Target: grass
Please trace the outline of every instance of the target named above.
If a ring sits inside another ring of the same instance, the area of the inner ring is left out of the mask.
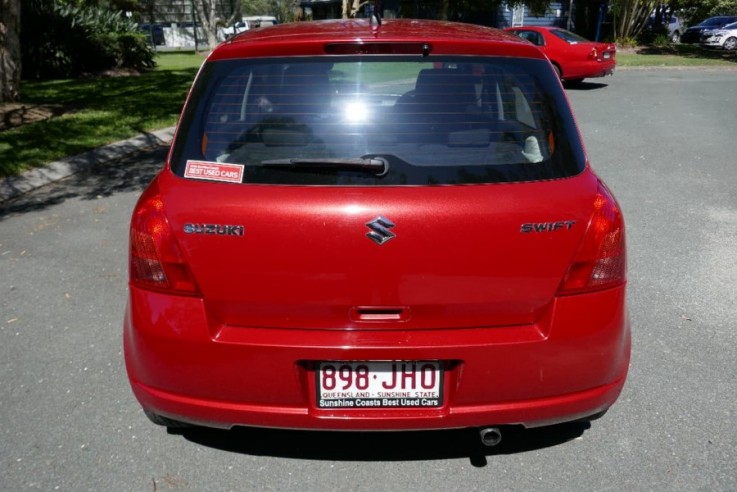
[[[705,49],[698,46],[678,44],[664,47],[643,47],[632,51],[624,50],[619,50],[616,56],[618,67],[711,67],[720,66],[737,68],[737,53]]]
[[[116,77],[45,81],[23,81],[21,102],[27,105],[55,105],[60,116],[3,131],[0,135],[0,177],[11,176],[37,166],[145,132],[149,132],[175,124],[189,88],[203,57],[192,53],[158,54],[156,69],[140,76]]]

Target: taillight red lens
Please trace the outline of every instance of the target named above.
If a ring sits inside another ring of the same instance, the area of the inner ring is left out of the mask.
[[[594,209],[583,242],[559,288],[558,295],[569,295],[600,290],[620,285],[626,283],[626,250],[624,220],[620,209],[615,199],[606,187],[600,184],[598,192],[594,201]]]
[[[199,295],[199,290],[182,254],[169,223],[163,211],[163,204],[159,195],[150,189],[141,199],[134,210],[130,231],[130,258],[129,273],[131,283],[140,287],[188,295]]]

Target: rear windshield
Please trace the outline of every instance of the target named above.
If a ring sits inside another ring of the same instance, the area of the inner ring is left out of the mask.
[[[554,35],[563,40],[571,44],[582,42],[590,42],[585,38],[572,32],[562,29],[554,29],[549,31]]]
[[[529,181],[562,178],[577,174],[584,169],[584,157],[577,131],[560,85],[546,61],[510,58],[466,57],[434,58],[432,63],[417,57],[342,57],[231,60],[206,63],[199,75],[183,116],[172,152],[171,168],[177,175],[193,179],[210,179],[240,183],[326,185],[443,185]]]
[[[732,22],[736,18],[728,17],[712,17],[714,18],[709,18],[702,22],[699,26],[718,26],[726,24]]]

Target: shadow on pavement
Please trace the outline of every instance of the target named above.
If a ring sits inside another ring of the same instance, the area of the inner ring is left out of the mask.
[[[0,220],[15,214],[44,209],[72,198],[80,198],[84,200],[91,200],[109,196],[122,192],[141,191],[162,167],[168,152],[168,145],[159,145],[129,156],[103,164],[75,174],[0,204]]]
[[[592,425],[588,422],[574,422],[530,430],[519,427],[504,427],[502,442],[494,447],[486,447],[480,443],[478,429],[398,432],[348,432],[302,431],[249,428],[236,428],[230,431],[202,428],[169,429],[170,434],[182,435],[186,440],[205,446],[225,451],[242,454],[312,460],[347,461],[408,461],[468,458],[473,466],[480,467],[486,466],[488,456],[520,453],[559,445],[580,437]]]
[[[565,90],[586,91],[595,90],[604,88],[609,86],[608,84],[599,82],[593,82],[584,81],[576,83],[564,83]]]

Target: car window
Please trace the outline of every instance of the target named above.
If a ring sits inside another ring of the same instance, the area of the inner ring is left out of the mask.
[[[189,162],[227,163],[243,166],[242,183],[348,185],[407,185],[489,183],[559,178],[575,175],[583,169],[584,159],[573,120],[554,75],[544,60],[466,57],[438,59],[432,63],[415,58],[393,57],[323,57],[294,59],[213,61],[205,65],[196,83],[173,148],[171,165],[175,173],[184,177]],[[386,172],[379,173],[357,168],[356,162],[385,161]]]
[[[724,28],[722,29],[729,30],[737,30],[737,22],[735,22],[724,26]]]
[[[557,37],[571,44],[574,44],[580,42],[590,42],[586,39],[579,35],[563,29],[552,29],[550,32]]]
[[[718,26],[724,25],[726,23],[733,21],[733,19],[729,17],[712,17],[714,18],[709,18],[704,21],[699,25],[703,27]]]
[[[528,41],[529,41],[538,46],[543,46],[544,42],[543,38],[541,34],[535,31],[512,31],[520,37]]]

